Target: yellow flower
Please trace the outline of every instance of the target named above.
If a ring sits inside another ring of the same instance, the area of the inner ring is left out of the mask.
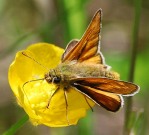
[[[11,88],[17,99],[18,104],[22,107],[29,116],[31,122],[35,125],[43,124],[52,127],[59,127],[77,124],[78,120],[86,115],[86,111],[90,108],[83,95],[74,89],[70,89],[70,90],[67,94],[68,107],[66,110],[66,104],[64,94],[64,89],[60,88],[53,97],[52,94],[56,91],[57,85],[51,83],[51,84],[47,83],[46,80],[42,79],[47,72],[51,69],[55,68],[60,62],[61,55],[63,54],[64,50],[51,44],[43,43],[37,43],[39,44],[34,44],[30,46],[25,50],[18,52],[15,59],[11,65],[10,65],[8,77]],[[94,103],[91,100],[87,99],[90,105],[94,107]],[[28,56],[23,55],[22,52],[23,52]],[[51,101],[50,99],[51,95],[52,96]]]

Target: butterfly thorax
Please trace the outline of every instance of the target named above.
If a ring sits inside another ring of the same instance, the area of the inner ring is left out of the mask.
[[[109,66],[101,64],[81,63],[70,62],[67,62],[59,64],[56,68],[51,70],[45,76],[45,80],[46,78],[47,82],[52,82],[56,83],[63,82],[69,82],[69,80],[76,78],[81,78],[88,77],[86,78],[93,77],[99,78],[102,77],[106,77],[112,79],[119,79],[119,74],[113,71],[110,71],[110,70]]]

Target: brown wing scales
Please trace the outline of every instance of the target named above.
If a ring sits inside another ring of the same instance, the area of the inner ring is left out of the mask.
[[[95,64],[104,63],[104,58],[103,60],[102,54],[99,53],[94,56],[87,59],[81,62],[84,63],[94,63]]]
[[[129,96],[133,95],[139,91],[139,86],[132,83],[118,80],[115,80],[107,78],[78,78],[75,80],[73,80],[73,82],[78,83],[82,85],[89,86],[93,88],[108,92],[117,94],[121,94],[124,95]]]
[[[101,28],[101,9],[97,11],[92,20],[86,31],[80,41],[71,47],[71,50],[70,47],[67,47],[65,52],[68,52],[63,54],[65,55],[62,56],[62,62],[68,61],[77,60],[77,62],[88,62],[96,64],[103,64],[104,62],[103,56],[102,55],[99,49],[100,32]],[[98,57],[98,61],[97,59]]]
[[[66,56],[67,54],[68,56],[68,54],[74,47],[79,41],[78,39],[74,39],[70,41],[67,46],[64,53],[63,54],[61,58],[62,61]]]
[[[73,86],[74,87],[79,91],[84,94],[91,99],[98,105],[100,105],[106,109],[110,111],[115,112],[119,110],[119,109],[122,105],[123,104],[123,100],[121,96],[119,95],[117,95],[112,93],[104,92],[106,91],[97,90],[88,86],[86,86],[76,83],[74,83]]]

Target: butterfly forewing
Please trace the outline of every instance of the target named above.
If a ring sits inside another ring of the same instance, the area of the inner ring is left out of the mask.
[[[121,96],[119,95],[118,95],[111,93],[103,91],[98,89],[98,90],[89,86],[82,85],[78,83],[73,83],[73,85],[72,86],[76,88],[79,91],[91,99],[98,105],[100,105],[106,109],[113,112],[118,111],[121,106],[122,106],[123,102],[123,100]]]
[[[104,62],[103,56],[99,50],[100,33],[101,27],[101,9],[97,11],[91,22],[83,36],[79,42],[74,42],[77,44],[68,44],[68,46],[62,57],[62,62],[69,61],[77,60],[75,61],[80,62],[82,62],[98,64],[103,64]]]
[[[78,83],[82,85],[89,86],[95,89],[104,91],[112,93],[125,95],[128,96],[126,95],[130,96],[138,92],[139,88],[138,86],[132,83],[118,80],[115,80],[107,78],[78,78],[71,81],[77,83]]]

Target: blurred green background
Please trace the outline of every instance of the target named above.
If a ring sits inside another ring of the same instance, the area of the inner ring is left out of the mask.
[[[20,119],[24,114],[24,110],[17,106],[15,98],[9,86],[7,77],[9,65],[13,60],[17,51],[24,49],[30,44],[40,42],[45,42],[52,43],[63,48],[65,48],[67,44],[71,39],[76,38],[80,39],[95,12],[101,7],[103,11],[101,41],[101,50],[105,56],[106,62],[109,65],[113,67],[111,68],[121,74],[121,79],[127,81],[129,77],[130,61],[133,38],[133,33],[135,10],[135,5],[133,0],[113,0],[115,1],[107,0],[70,0],[72,1],[64,0],[0,0],[0,135],[12,125]],[[132,106],[133,113],[130,121],[131,131],[134,135],[147,135],[149,132],[149,88],[149,14],[149,1],[147,0],[142,1],[142,6],[138,38],[135,39],[138,46],[137,58],[135,68],[134,82],[140,86],[141,88],[139,93],[133,97],[133,108]],[[87,116],[79,121],[79,125],[61,128],[51,128],[44,126],[40,126],[34,127],[28,122],[15,134],[20,135],[32,134],[37,135],[114,135],[122,135],[124,126],[126,105],[125,107],[116,113],[112,113],[105,110],[100,107],[95,107],[93,113],[89,110]]]

